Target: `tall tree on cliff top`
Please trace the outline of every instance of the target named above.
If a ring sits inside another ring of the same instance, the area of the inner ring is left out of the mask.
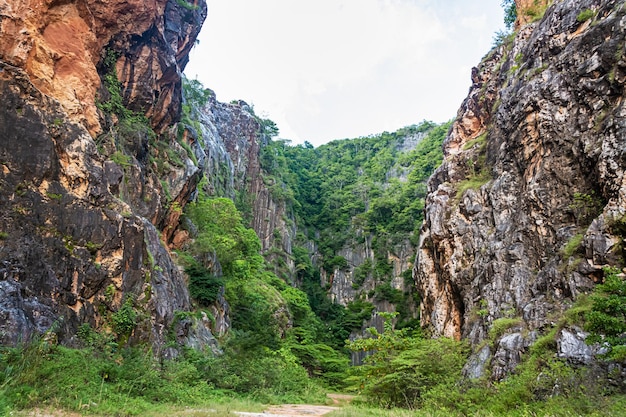
[[[502,0],[501,4],[504,9],[504,21],[505,25],[508,30],[512,30],[514,26],[515,22],[517,18],[517,13],[516,4],[514,0]]]

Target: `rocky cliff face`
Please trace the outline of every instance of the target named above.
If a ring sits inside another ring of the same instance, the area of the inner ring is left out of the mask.
[[[193,2],[170,0],[94,2],[57,2],[49,0],[9,1],[0,2],[0,29],[3,41],[0,47],[0,59],[25,71],[36,88],[45,94],[57,99],[70,120],[81,123],[93,134],[99,133],[101,128],[96,105],[96,94],[101,85],[98,70],[108,48],[121,53],[116,65],[119,77],[123,82],[125,103],[133,109],[145,112],[156,128],[163,128],[177,120],[180,109],[180,73],[188,61],[188,54],[206,14],[206,3],[202,0]]]
[[[522,27],[511,40],[496,48],[473,70],[471,89],[444,144],[445,160],[429,182],[429,192],[420,247],[414,272],[422,296],[421,321],[440,335],[469,338],[475,345],[486,337],[495,320],[506,317],[518,320],[513,329],[518,340],[505,336],[496,346],[494,367],[504,370],[535,337],[534,331],[550,324],[550,317],[566,308],[580,294],[589,291],[602,276],[602,265],[623,265],[623,224],[626,207],[625,159],[626,111],[624,104],[624,83],[626,79],[626,11],[622,1],[590,0],[563,0],[550,6],[541,20]]]
[[[80,324],[87,323],[99,328],[110,326],[110,319],[124,301],[131,298],[138,313],[138,324],[130,339],[150,341],[157,347],[162,344],[176,311],[190,309],[190,303],[183,277],[162,242],[159,229],[167,230],[168,221],[178,221],[175,202],[186,202],[197,181],[197,169],[185,158],[180,164],[157,164],[166,160],[164,143],[173,142],[174,152],[186,156],[168,126],[180,116],[180,74],[207,10],[203,0],[193,4],[174,0],[99,2],[6,1],[0,3],[0,88],[3,107],[0,113],[0,202],[2,219],[0,247],[0,344],[13,344],[53,328],[60,340],[70,342]],[[126,120],[117,113],[100,110],[95,104],[115,100],[115,93],[129,114],[146,114],[147,124],[138,115]]]
[[[219,102],[212,93],[205,104],[191,108],[191,118],[197,121],[196,126],[188,126],[185,138],[193,147],[199,166],[205,174],[207,181],[205,191],[212,196],[225,197],[233,199],[251,227],[255,230],[260,239],[264,256],[275,268],[275,273],[289,281],[293,276],[295,267],[292,257],[292,244],[296,231],[292,211],[283,200],[276,198],[272,193],[270,179],[261,167],[260,158],[261,149],[269,138],[263,132],[261,121],[254,113],[253,109],[243,101],[228,103]]]

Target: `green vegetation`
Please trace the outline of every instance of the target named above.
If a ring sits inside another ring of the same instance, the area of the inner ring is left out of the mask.
[[[595,17],[595,13],[596,14],[593,10],[589,9],[586,9],[582,11],[577,15],[577,21],[582,23]]]
[[[529,17],[534,22],[543,18],[544,14],[548,7],[550,2],[540,2],[540,0],[534,0],[532,5],[525,8],[523,12],[525,16]]]
[[[187,1],[188,0],[176,0],[177,4],[186,9],[192,11],[196,10],[199,8],[198,5],[196,5]]]
[[[561,416],[584,415],[621,415],[626,399],[605,381],[590,379],[593,369],[582,366],[572,366],[566,361],[556,357],[556,333],[566,325],[580,324],[584,317],[612,303],[598,302],[594,295],[593,309],[585,296],[558,321],[556,326],[539,339],[524,356],[521,364],[505,379],[494,382],[487,379],[468,380],[461,378],[461,369],[467,359],[468,347],[462,343],[447,339],[432,339],[404,330],[395,330],[391,324],[392,314],[385,314],[385,331],[381,334],[370,328],[371,337],[349,343],[350,350],[371,352],[364,366],[353,369],[350,380],[361,398],[354,405],[332,415],[343,416],[359,415],[472,416],[527,416],[542,415]],[[494,321],[491,337],[498,337],[507,329],[520,323],[520,319],[505,318]],[[608,290],[614,294],[623,283],[607,277],[607,285],[610,289],[600,287],[604,301]],[[626,330],[622,327],[606,325],[607,320],[601,318],[605,333],[609,327],[622,334]],[[620,326],[624,324],[624,315],[619,313]],[[414,410],[410,414],[395,407]]]
[[[623,336],[626,332],[626,282],[620,274],[620,270],[616,268],[605,268],[604,273],[605,273],[604,282],[596,286],[594,293],[590,298],[592,303],[590,311],[587,311],[585,315],[586,322],[585,329],[589,331],[593,334],[587,339],[591,343],[603,343],[609,348],[608,357],[620,361],[626,360],[626,341]]]
[[[298,229],[307,232],[298,237],[296,244],[303,247],[310,241],[314,241],[322,258],[316,268],[302,269],[300,280],[315,279],[313,270],[321,267],[327,274],[337,270],[352,272],[354,289],[364,297],[392,301],[402,314],[399,320],[407,324],[411,319],[408,306],[415,301],[412,292],[403,293],[391,287],[393,267],[389,260],[397,246],[406,242],[417,245],[426,191],[426,181],[442,160],[442,144],[451,123],[437,125],[428,121],[390,133],[332,142],[314,149],[310,144],[291,146],[287,140],[268,140],[261,150],[261,164],[265,172],[265,180],[275,198],[286,202],[294,211]],[[362,245],[366,241],[371,242],[373,257],[364,261],[362,265],[350,265],[340,251],[353,245]],[[376,291],[366,295],[360,287],[368,278],[376,281]],[[304,285],[309,297],[315,297],[312,291],[313,285]],[[263,129],[273,131],[272,124],[265,121]],[[414,140],[418,145],[409,145],[404,142]]]
[[[520,325],[523,321],[519,318],[507,318],[505,317],[494,320],[489,331],[489,337],[491,341],[495,341],[503,335],[505,331],[509,329]]]
[[[198,407],[223,409],[219,404],[227,400],[241,410],[261,411],[261,405],[236,399],[232,392],[216,389],[206,382],[212,375],[200,358],[187,357],[161,362],[155,360],[151,351],[134,348],[119,348],[115,344],[95,345],[81,349],[71,349],[50,344],[44,341],[36,341],[28,346],[16,348],[0,348],[0,415],[13,415],[15,409],[38,407],[61,408],[83,414],[106,415],[168,415],[173,406]],[[79,334],[95,334],[94,330],[84,331]]]
[[[353,370],[353,379],[360,394],[364,396],[367,402],[383,408],[399,407],[412,409],[419,408],[426,399],[431,395],[431,391],[446,386],[452,388],[461,377],[461,369],[465,362],[467,354],[467,345],[446,338],[426,339],[417,334],[410,334],[407,329],[394,330],[391,323],[394,313],[378,313],[385,318],[385,330],[381,335],[374,328],[368,329],[373,337],[354,340],[348,346],[352,351],[371,351],[374,353],[366,358],[366,364]]]
[[[260,254],[260,242],[254,231],[244,226],[242,217],[232,200],[223,198],[208,198],[203,196],[195,203],[188,205],[186,214],[198,229],[197,237],[184,256],[187,272],[190,278],[190,292],[200,306],[209,306],[218,299],[222,285],[225,289],[224,296],[230,307],[233,330],[224,341],[225,355],[211,359],[211,367],[216,377],[212,380],[216,387],[242,393],[258,392],[258,396],[278,394],[273,391],[288,378],[301,390],[310,390],[308,376],[320,377],[323,383],[329,385],[342,385],[341,376],[347,366],[347,357],[340,351],[344,344],[337,343],[335,332],[328,332],[320,319],[314,312],[305,293],[287,284],[273,274]],[[199,261],[206,258],[205,254],[214,254],[220,265],[224,276],[218,278],[212,275],[207,265]]]
[[[42,339],[17,348],[0,348],[0,415],[22,408],[46,406],[99,415],[172,415],[172,407],[218,408],[213,405],[229,398],[266,402],[323,402],[325,390],[348,390],[360,395],[356,404],[334,414],[340,416],[414,415],[447,416],[620,415],[626,401],[583,366],[574,367],[556,356],[556,337],[567,325],[579,325],[591,332],[590,342],[607,343],[609,359],[626,359],[626,286],[618,270],[606,269],[604,281],[590,297],[582,297],[524,353],[520,365],[502,381],[464,379],[461,371],[471,352],[467,343],[424,335],[408,310],[417,303],[416,293],[395,288],[396,277],[412,282],[410,267],[395,277],[390,258],[397,246],[417,245],[426,189],[425,182],[442,160],[441,145],[450,125],[426,122],[391,133],[329,143],[316,149],[309,144],[291,146],[287,141],[271,140],[279,132],[272,120],[257,118],[263,141],[261,160],[264,178],[275,199],[285,202],[295,214],[299,232],[290,258],[295,264],[297,288],[263,257],[260,240],[244,218],[251,204],[244,194],[232,199],[206,196],[202,182],[197,200],[184,206],[172,200],[166,180],[160,180],[171,212],[183,213],[192,239],[177,255],[187,274],[193,310],[176,312],[173,326],[165,331],[170,360],[156,354],[146,345],[132,345],[140,332],[147,331],[144,299],[126,295],[121,304],[114,284],[107,285],[101,298],[99,332],[87,324],[80,325],[74,342],[82,348],[72,349],[56,345],[56,332],[61,332],[62,323],[56,323]],[[160,174],[183,162],[180,155],[152,132],[135,114],[124,108],[114,76],[105,81],[110,97],[100,108],[119,119],[109,158],[124,168],[136,163],[138,145],[150,142],[150,165]],[[232,329],[220,337],[220,352],[193,350],[179,345],[176,325],[188,319],[196,326],[201,316],[216,324],[210,308],[229,306]],[[194,81],[184,81],[185,100],[178,143],[193,161],[193,141],[203,134],[194,113],[209,102],[213,93]],[[465,180],[459,184],[457,200],[470,188],[476,189],[492,179],[486,163],[487,137],[486,133],[463,145],[469,156]],[[357,297],[345,307],[333,302],[320,284],[321,273],[339,272],[352,272]],[[576,193],[569,209],[580,226],[595,216],[601,203],[590,194]],[[369,337],[348,341],[375,312],[374,301],[394,304],[396,313],[377,313],[385,320],[383,333],[369,328]],[[491,323],[488,342],[492,348],[501,336],[524,324],[512,309]],[[367,244],[373,254],[358,265],[351,265],[345,248]],[[580,246],[583,234],[574,236],[563,248],[563,255],[570,258]],[[475,315],[486,322],[490,313],[487,301],[479,299]],[[363,366],[348,367],[349,352],[367,355]],[[306,247],[315,244],[322,256],[315,266]],[[158,272],[153,254],[147,251],[143,266]],[[69,253],[81,246],[68,235],[63,239]],[[81,242],[94,258],[102,245]],[[617,230],[626,229],[622,218],[612,226]],[[245,409],[261,409],[257,404],[241,403]],[[274,231],[274,240],[281,240],[280,231]],[[418,138],[417,146],[404,143]]]
[[[463,195],[468,189],[477,190],[482,186],[489,182],[492,179],[491,176],[488,172],[481,172],[478,174],[472,174],[464,180],[458,183],[457,188],[456,200],[460,201]]]
[[[508,30],[512,30],[514,26],[515,22],[517,18],[517,10],[516,5],[514,0],[502,0],[501,5],[504,9],[504,21],[505,25]]]
[[[117,334],[119,339],[127,339],[137,324],[137,313],[134,307],[134,301],[133,297],[127,297],[125,301],[117,311],[111,315],[111,322],[112,330]]]
[[[599,215],[603,209],[606,203],[602,198],[597,196],[593,190],[589,193],[574,192],[573,197],[573,201],[567,208],[571,210],[576,222],[579,226],[586,227],[590,225],[593,219]]]
[[[574,253],[578,251],[582,243],[584,236],[581,232],[571,237],[568,241],[564,246],[562,250],[562,255],[563,253],[564,258],[568,258],[574,255]]]

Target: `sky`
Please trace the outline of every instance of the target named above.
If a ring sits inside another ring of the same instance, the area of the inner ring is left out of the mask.
[[[189,78],[195,78],[214,91],[219,101],[243,100],[252,105],[257,115],[275,121],[280,131],[279,137],[298,143],[309,142],[316,146],[335,139],[352,138],[391,131],[426,120],[444,122],[455,116],[471,85],[471,70],[491,48],[495,32],[504,28],[501,0],[208,0],[208,15],[184,73]]]

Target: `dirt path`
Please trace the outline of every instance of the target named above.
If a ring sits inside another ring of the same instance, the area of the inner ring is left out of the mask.
[[[338,409],[352,400],[355,396],[342,394],[328,394],[328,398],[332,400],[333,406],[321,405],[291,404],[287,404],[272,406],[262,413],[236,412],[236,414],[247,417],[320,417]]]
[[[284,405],[272,406],[262,413],[242,412],[233,412],[238,415],[249,417],[320,417],[338,409],[340,407],[317,405],[287,404]]]

